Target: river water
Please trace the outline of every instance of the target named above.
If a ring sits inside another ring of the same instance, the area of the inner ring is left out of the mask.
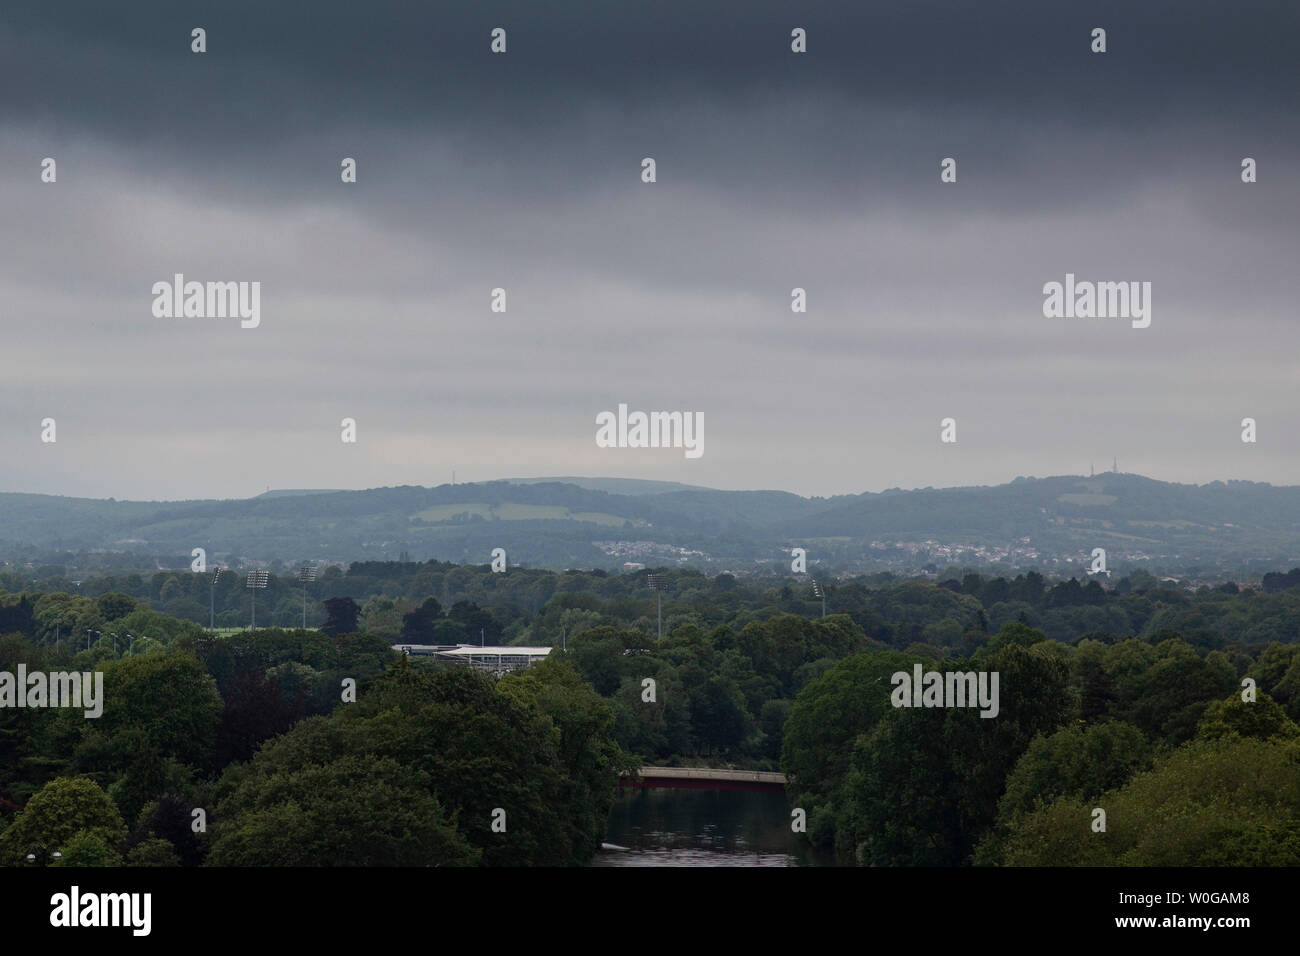
[[[626,849],[602,849],[592,861],[593,866],[803,866],[823,863],[791,828],[790,810],[785,794],[703,790],[620,788],[612,809],[606,842]]]

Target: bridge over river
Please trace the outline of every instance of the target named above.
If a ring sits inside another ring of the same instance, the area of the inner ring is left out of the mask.
[[[620,786],[639,788],[674,789],[733,790],[756,792],[785,792],[786,778],[783,773],[755,771],[702,768],[662,767],[642,767],[638,778],[625,774],[620,780]]]

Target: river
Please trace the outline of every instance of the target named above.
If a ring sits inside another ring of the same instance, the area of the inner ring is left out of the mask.
[[[791,831],[791,817],[787,799],[783,793],[673,789],[620,788],[611,812],[606,842],[625,849],[602,849],[592,861],[593,866],[799,866],[824,864],[830,861],[818,858],[802,839]]]

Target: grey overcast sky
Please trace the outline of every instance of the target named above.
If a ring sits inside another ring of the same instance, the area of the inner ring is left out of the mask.
[[[355,488],[534,475],[605,475],[820,494],[977,484],[1111,467],[1184,483],[1234,478],[1300,484],[1300,339],[1295,281],[1300,260],[1300,5],[1280,2],[818,2],[405,2],[5,2],[0,25],[0,490],[123,498],[246,497],[270,488]],[[180,272],[192,280],[261,282],[261,327],[241,330],[237,319],[155,319],[151,286]],[[597,448],[595,416],[622,403],[634,409],[703,412],[705,451]],[[1152,283],[1152,323],[1043,317],[1043,286],[1065,278]],[[940,419],[957,419],[958,443],[940,444]],[[359,443],[340,442],[341,418],[357,419]],[[358,183],[340,183],[342,157],[357,159]],[[1259,182],[1241,183],[1241,159],[1257,159]],[[957,159],[958,182],[940,183],[942,158]],[[490,290],[507,289],[508,312],[489,311]],[[807,29],[807,54],[790,52],[792,28]],[[1258,443],[1240,441],[1242,418],[1258,420]],[[808,313],[790,312],[794,286],[807,289]],[[507,53],[489,52],[492,28],[507,30]],[[191,28],[207,30],[207,53],[191,53]],[[1108,52],[1090,52],[1092,28],[1106,28]],[[57,420],[57,443],[39,441],[44,417]],[[40,182],[45,156],[57,160],[57,183]],[[640,182],[645,156],[657,160],[657,183]]]

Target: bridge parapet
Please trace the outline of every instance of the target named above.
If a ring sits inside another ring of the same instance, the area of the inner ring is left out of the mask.
[[[726,790],[766,791],[784,792],[787,779],[783,773],[746,770],[670,767],[643,767],[636,779],[624,773],[619,785],[640,788],[672,788]]]

